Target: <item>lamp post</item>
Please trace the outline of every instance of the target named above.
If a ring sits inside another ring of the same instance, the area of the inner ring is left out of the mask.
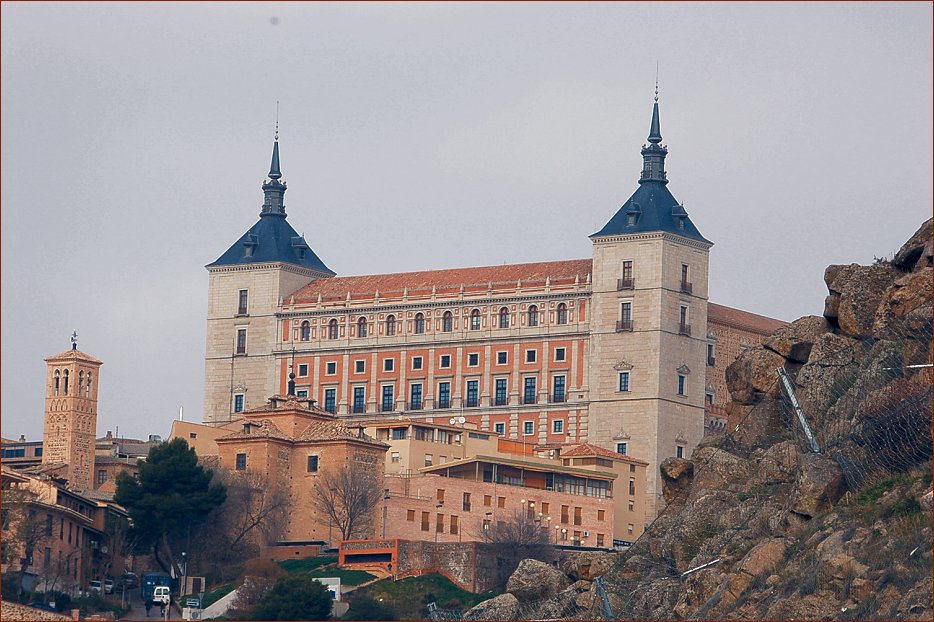
[[[182,584],[179,591],[179,600],[185,595],[187,587],[187,555],[185,551],[181,552],[182,558],[183,569],[182,567],[183,577]]]
[[[557,547],[558,541],[558,535],[561,528],[557,525],[554,526],[555,534],[555,544]]]

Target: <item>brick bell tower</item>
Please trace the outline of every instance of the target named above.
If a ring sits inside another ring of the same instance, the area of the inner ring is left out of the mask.
[[[66,476],[72,489],[92,489],[92,481],[97,415],[97,402],[100,361],[82,352],[77,349],[77,333],[72,335],[72,348],[64,353],[44,359],[48,368],[44,426],[43,464],[63,463],[66,468]]]

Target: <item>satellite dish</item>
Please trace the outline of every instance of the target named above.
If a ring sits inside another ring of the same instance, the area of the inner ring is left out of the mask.
[[[451,425],[454,425],[456,421],[456,419],[455,418],[451,418],[449,421],[450,426]]]
[[[461,416],[458,419],[458,423],[463,424],[467,421],[466,420],[465,417]]]

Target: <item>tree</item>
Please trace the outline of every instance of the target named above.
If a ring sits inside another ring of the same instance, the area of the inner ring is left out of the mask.
[[[261,620],[326,620],[330,618],[332,606],[332,599],[330,593],[322,583],[304,574],[293,574],[279,578],[253,612],[254,619]]]
[[[213,508],[223,503],[226,497],[226,490],[222,483],[212,483],[213,472],[200,466],[195,452],[184,439],[177,438],[151,449],[146,460],[140,462],[139,473],[135,476],[125,472],[118,474],[115,501],[127,509],[133,524],[130,536],[151,549],[158,564],[167,572],[169,564],[178,576],[182,574],[173,550],[173,541],[177,541],[205,519]],[[168,559],[163,560],[160,553]]]
[[[375,620],[390,621],[397,620],[395,613],[388,605],[369,596],[361,596],[352,600],[348,610],[342,619],[347,620]]]
[[[12,482],[4,481],[2,498],[2,519],[4,531],[2,551],[2,563],[9,568],[18,567],[19,590],[24,589],[23,584],[27,569],[34,564],[34,557],[50,535],[45,522],[32,506],[36,498],[35,493]]]
[[[244,472],[227,471],[220,478],[227,488],[227,498],[223,505],[218,508],[216,527],[224,532],[229,539],[229,548],[235,552],[251,541],[259,539],[255,544],[263,544],[278,539],[283,530],[289,503],[288,497],[280,487],[270,487],[267,480],[260,473],[248,471]]]
[[[504,589],[507,580],[523,559],[535,559],[549,563],[556,554],[549,541],[550,536],[547,526],[543,527],[540,522],[522,512],[517,512],[507,519],[490,525],[479,534],[479,539],[487,545],[483,554],[496,556],[496,572],[495,583]]]
[[[247,561],[244,567],[244,580],[238,588],[228,613],[229,617],[236,619],[255,619],[255,609],[273,586],[278,578],[286,573],[281,567],[270,559],[257,558]]]
[[[324,471],[318,478],[315,486],[313,501],[316,509],[327,516],[339,529],[343,540],[370,535],[373,524],[374,512],[383,494],[380,480],[373,465],[353,460],[336,469]]]

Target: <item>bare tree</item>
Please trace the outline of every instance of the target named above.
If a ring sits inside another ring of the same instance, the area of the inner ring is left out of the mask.
[[[504,589],[509,577],[523,559],[535,559],[550,563],[556,556],[556,550],[550,543],[548,529],[526,513],[516,512],[506,519],[492,523],[478,534],[479,540],[486,545],[481,550],[481,554],[495,557],[495,571],[494,583]]]
[[[326,470],[318,476],[314,491],[313,502],[316,509],[327,516],[340,531],[343,540],[369,536],[373,527],[374,512],[383,494],[380,480],[372,464],[353,460],[333,470]]]
[[[4,544],[2,548],[3,564],[12,566],[14,562],[18,562],[19,570],[19,585],[22,590],[27,569],[34,564],[34,557],[50,535],[46,523],[38,514],[32,504],[36,496],[32,491],[5,482],[2,497],[2,518],[4,530]]]

